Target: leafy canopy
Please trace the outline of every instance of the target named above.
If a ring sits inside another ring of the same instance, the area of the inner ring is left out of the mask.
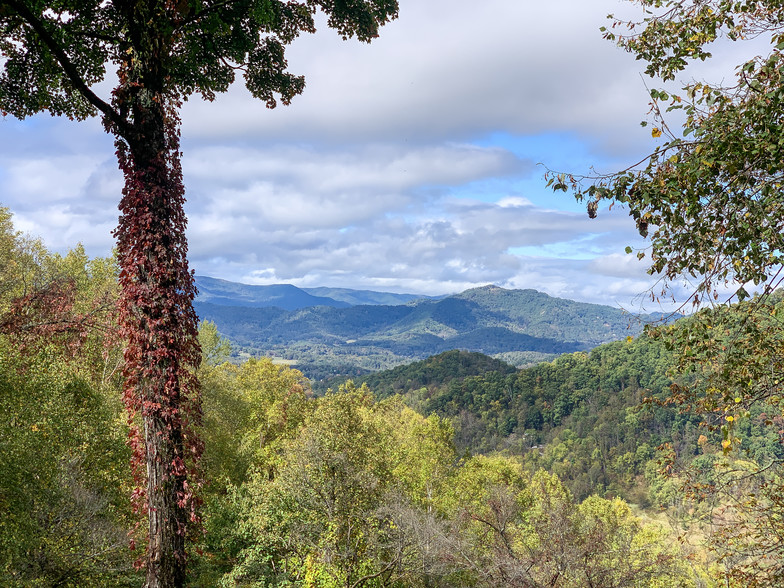
[[[615,21],[603,34],[647,63],[646,73],[666,83],[675,79],[692,62],[711,58],[710,45],[713,41],[736,42],[760,36],[770,39],[770,53],[759,57],[751,54],[736,67],[735,81],[729,86],[694,80],[676,94],[657,89],[650,90],[652,111],[655,121],[651,136],[665,139],[641,164],[612,175],[581,177],[565,174],[548,174],[553,189],[573,190],[579,199],[587,199],[588,215],[595,216],[602,199],[626,204],[642,236],[650,238],[650,273],[661,274],[666,284],[682,276],[697,278],[694,303],[718,296],[718,288],[735,283],[736,295],[741,300],[749,296],[743,285],[777,285],[784,256],[784,200],[780,194],[784,179],[784,55],[784,14],[781,2],[766,0],[723,0],[693,1],[633,0],[644,8],[646,16],[642,23]],[[685,116],[681,130],[668,127],[668,113],[681,110]]]
[[[301,1],[263,0],[185,0],[181,2],[148,2],[85,0],[55,0],[51,1],[3,0],[0,5],[0,55],[4,60],[0,77],[0,110],[21,119],[41,111],[82,120],[101,111],[116,123],[124,114],[115,112],[90,89],[107,78],[107,66],[125,64],[130,60],[131,68],[157,62],[165,81],[164,93],[177,99],[186,99],[196,92],[209,101],[218,93],[226,91],[240,71],[251,94],[263,100],[270,109],[277,104],[276,94],[285,105],[305,88],[304,78],[287,72],[284,48],[303,32],[316,32],[314,16],[319,9],[328,15],[327,24],[345,38],[354,37],[366,42],[377,36],[379,26],[397,16],[397,0],[311,0]]]

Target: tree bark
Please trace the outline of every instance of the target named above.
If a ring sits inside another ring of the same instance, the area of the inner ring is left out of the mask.
[[[178,588],[185,584],[186,532],[197,520],[195,509],[198,505],[188,480],[194,472],[188,470],[202,450],[195,431],[200,419],[198,385],[194,374],[200,358],[197,336],[197,320],[192,304],[195,293],[193,277],[187,266],[186,253],[184,199],[178,139],[178,123],[173,108],[168,113],[162,99],[146,101],[137,98],[133,103],[135,128],[139,139],[118,139],[116,143],[119,163],[125,177],[120,220],[116,233],[120,268],[120,323],[128,343],[125,355],[125,401],[131,415],[142,417],[142,432],[133,421],[134,464],[138,483],[144,487],[138,494],[137,506],[141,511],[145,507],[150,519],[145,588]]]

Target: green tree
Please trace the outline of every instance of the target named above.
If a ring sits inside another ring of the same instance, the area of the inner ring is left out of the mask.
[[[203,366],[200,375],[204,386],[205,420],[204,433],[206,442],[212,447],[205,447],[205,469],[211,483],[238,485],[246,481],[251,470],[261,471],[271,478],[279,466],[281,445],[295,435],[305,418],[312,412],[313,406],[308,401],[310,391],[308,382],[298,370],[274,364],[269,358],[249,359],[240,365],[225,363],[215,366]]]
[[[440,541],[448,506],[444,499],[454,481],[455,461],[451,429],[445,421],[436,417],[425,418],[404,406],[398,397],[375,403],[368,389],[348,383],[341,389],[309,403],[316,407],[287,438],[271,437],[270,444],[278,454],[275,469],[268,468],[269,457],[259,452],[251,479],[228,492],[225,514],[234,519],[225,542],[237,548],[234,564],[222,580],[225,586],[270,584],[333,587],[388,586],[427,586],[447,572]],[[266,404],[267,423],[277,419],[274,405]]]
[[[728,86],[702,81],[691,82],[677,94],[658,89],[650,90],[654,120],[652,137],[665,139],[640,165],[606,176],[580,177],[551,173],[549,180],[554,189],[573,190],[578,199],[587,199],[588,213],[594,217],[602,200],[626,204],[642,236],[650,239],[650,251],[637,254],[651,256],[650,272],[659,274],[668,282],[688,275],[697,280],[694,303],[720,296],[717,287],[735,283],[737,299],[747,298],[746,284],[775,286],[781,276],[779,269],[784,261],[784,240],[781,186],[784,170],[781,111],[784,103],[784,27],[780,2],[764,0],[667,0],[630,0],[644,8],[647,15],[642,23],[616,21],[603,34],[646,63],[646,73],[666,83],[674,80],[692,61],[710,59],[709,45],[715,41],[736,42],[765,35],[771,42],[769,54],[761,56],[750,55],[736,66],[736,81]],[[680,129],[668,126],[667,114],[682,110],[685,119]]]
[[[202,321],[199,326],[198,336],[199,340],[199,344],[202,351],[202,367],[210,367],[218,365],[227,361],[231,354],[231,345],[229,341],[221,337],[214,322],[208,321]]]
[[[128,548],[129,532],[133,527],[126,491],[130,482],[126,466],[128,458],[120,406],[108,394],[118,390],[100,390],[90,384],[88,375],[73,361],[59,353],[55,345],[22,354],[9,338],[0,334],[0,519],[0,584],[12,587],[35,586],[131,586],[140,583],[132,567],[133,555]]]
[[[197,386],[193,373],[200,361],[192,301],[195,291],[186,258],[184,195],[180,163],[178,105],[196,92],[208,100],[229,87],[238,71],[242,71],[249,91],[273,108],[279,99],[285,104],[304,89],[304,79],[286,71],[285,46],[303,32],[315,31],[314,14],[319,9],[328,15],[328,24],[342,36],[369,41],[378,34],[378,27],[397,15],[397,0],[307,1],[253,0],[239,2],[139,0],[40,2],[25,0],[0,1],[0,58],[0,111],[21,118],[43,111],[78,119],[100,114],[106,130],[114,136],[118,161],[125,178],[119,226],[116,232],[120,270],[120,324],[128,345],[125,356],[126,404],[131,413],[140,415],[142,429],[136,433],[134,461],[139,479],[146,470],[146,488],[141,494],[150,521],[146,586],[179,586],[185,581],[185,533],[196,519],[192,457],[198,457],[201,445],[194,429],[201,417]],[[117,83],[110,97],[100,97],[93,88],[106,77],[109,64],[116,68]]]
[[[587,199],[588,215],[595,216],[602,201],[617,202],[627,206],[642,236],[650,239],[649,250],[637,252],[639,258],[650,257],[650,273],[662,276],[665,287],[684,276],[695,281],[694,305],[704,305],[720,298],[722,288],[729,288],[740,303],[729,313],[705,309],[691,319],[659,332],[680,355],[680,387],[674,389],[673,401],[700,414],[711,428],[721,430],[724,453],[743,447],[737,427],[753,413],[767,412],[770,425],[784,412],[779,385],[784,354],[777,297],[771,295],[784,277],[784,199],[781,194],[784,177],[784,118],[784,23],[781,2],[765,0],[632,0],[646,10],[643,23],[615,21],[603,34],[646,63],[646,73],[663,82],[673,82],[692,62],[710,59],[712,42],[734,43],[744,52],[743,40],[761,37],[769,41],[769,50],[761,55],[750,54],[737,64],[733,82],[691,81],[678,92],[652,89],[653,137],[662,141],[648,158],[626,170],[605,176],[581,177],[553,173],[548,180],[555,189],[573,190],[579,199]],[[779,584],[784,576],[781,515],[784,502],[778,479],[781,474],[777,457],[757,466],[760,488],[732,501],[743,510],[742,523],[719,538],[719,550],[731,543],[737,551],[731,571],[745,585]],[[681,128],[669,125],[674,112],[680,113]],[[763,295],[746,303],[752,287]]]
[[[317,408],[284,446],[285,453],[276,472],[261,467],[243,490],[246,511],[243,518],[247,527],[247,545],[235,567],[224,581],[228,585],[287,579],[308,586],[361,586],[374,574],[371,558],[378,536],[378,518],[374,515],[390,482],[390,470],[388,433],[372,415],[372,397],[366,387],[357,391],[351,384],[345,392],[330,394],[319,400]],[[257,409],[256,419],[267,422],[276,421],[273,405],[265,403]]]
[[[132,567],[133,554],[128,548],[129,531],[133,528],[129,509],[126,435],[119,398],[119,381],[114,375],[120,353],[114,334],[112,303],[116,281],[113,260],[89,260],[80,246],[63,256],[50,254],[38,243],[17,234],[9,220],[0,229],[0,433],[0,581],[4,586],[117,586],[138,585],[140,579]]]
[[[203,510],[206,534],[200,544],[200,552],[192,572],[192,582],[197,586],[216,586],[221,576],[232,570],[237,558],[247,542],[242,527],[251,481],[257,477],[262,485],[275,476],[284,461],[284,449],[299,432],[303,424],[314,408],[307,382],[299,371],[275,364],[268,358],[253,359],[237,365],[226,362],[211,366],[206,358],[225,345],[225,340],[211,337],[212,327],[203,323],[200,335],[205,343],[205,359],[199,373],[204,399],[204,418],[203,435],[205,442],[203,466],[206,479]],[[282,529],[271,529],[271,533],[282,533]]]

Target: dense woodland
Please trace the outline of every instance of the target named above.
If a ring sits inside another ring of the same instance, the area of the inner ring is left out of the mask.
[[[205,359],[198,373],[204,393],[202,526],[189,567],[191,586],[710,586],[732,581],[732,569],[760,563],[750,555],[728,557],[719,530],[729,507],[736,525],[743,515],[716,481],[723,470],[748,472],[781,457],[781,418],[766,415],[762,405],[753,408],[732,433],[744,439],[736,452],[721,452],[721,433],[700,425],[701,418],[666,404],[676,358],[664,342],[644,335],[520,370],[480,354],[454,351],[374,376],[369,385],[347,382],[323,396],[315,396],[300,372],[263,358],[231,364],[229,344],[208,321],[199,332]],[[48,253],[41,243],[16,234],[4,209],[0,249],[2,274],[0,356],[0,494],[4,515],[0,524],[0,581],[5,586],[138,586],[143,577],[136,567],[146,537],[131,498],[127,420],[120,399],[121,346],[113,323],[116,266],[112,259],[88,259],[79,247],[64,256]]]

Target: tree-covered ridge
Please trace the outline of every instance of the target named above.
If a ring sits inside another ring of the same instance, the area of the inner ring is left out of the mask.
[[[626,313],[619,308],[603,305],[579,302],[550,296],[532,289],[510,290],[495,286],[486,286],[468,290],[455,297],[477,305],[483,312],[499,321],[499,325],[537,337],[552,338],[563,341],[579,341],[590,347],[638,333],[645,322],[660,317],[648,316],[637,317]]]
[[[321,387],[320,381],[338,375],[353,377],[455,349],[482,352],[522,366],[568,352],[586,349],[639,332],[642,324],[641,320],[612,307],[582,303],[556,298],[531,290],[508,290],[488,285],[439,300],[421,300],[402,305],[357,305],[345,308],[319,306],[287,311],[273,307],[232,306],[197,301],[196,307],[202,318],[215,322],[220,332],[227,337],[241,350],[254,354],[263,354],[297,362],[297,366]]]
[[[328,297],[313,295],[297,287],[286,284],[267,286],[252,286],[204,276],[197,276],[195,281],[199,292],[197,297],[198,301],[217,305],[258,307],[277,307],[289,311],[312,306],[324,306],[345,307],[350,305]]]
[[[696,373],[679,369],[679,356],[663,338],[641,335],[635,339],[605,344],[590,351],[564,355],[555,360],[510,373],[508,367],[480,354],[452,352],[360,378],[383,396],[391,393],[400,394],[417,412],[449,418],[455,426],[457,448],[475,453],[499,452],[523,456],[525,462],[558,474],[576,496],[585,497],[596,492],[609,492],[646,505],[661,498],[648,492],[651,480],[644,478],[658,447],[667,444],[681,462],[689,462],[710,446],[721,449],[724,410],[720,419],[710,419],[708,414],[685,414],[667,402],[675,385],[693,381]],[[784,456],[772,423],[770,403],[759,403],[744,417],[733,421],[742,453],[762,464]],[[745,316],[741,309],[714,311],[714,325],[732,324]],[[671,328],[699,328],[700,320],[687,318]],[[703,421],[716,427],[700,426]]]
[[[507,365],[480,354],[454,351],[360,378],[381,395],[400,394],[411,407],[423,414],[437,414],[454,422],[458,450],[479,453],[502,451],[506,454],[524,456],[528,462],[546,465],[550,471],[556,471],[578,497],[609,490],[630,497],[632,492],[642,489],[643,495],[634,497],[647,503],[645,483],[639,479],[658,446],[668,442],[687,452],[697,450],[698,418],[679,415],[676,410],[651,403],[641,407],[644,398],[665,400],[673,381],[668,375],[674,368],[675,358],[662,342],[641,336],[636,339],[605,344],[591,351],[564,355],[553,361],[514,371]]]
[[[489,372],[498,372],[506,374],[514,373],[516,369],[508,364],[480,353],[457,350],[450,350],[426,359],[361,377],[356,380],[365,383],[379,399],[398,394],[404,395],[410,391],[422,388],[440,387],[449,384],[451,380],[462,380],[469,376],[479,376]]]

